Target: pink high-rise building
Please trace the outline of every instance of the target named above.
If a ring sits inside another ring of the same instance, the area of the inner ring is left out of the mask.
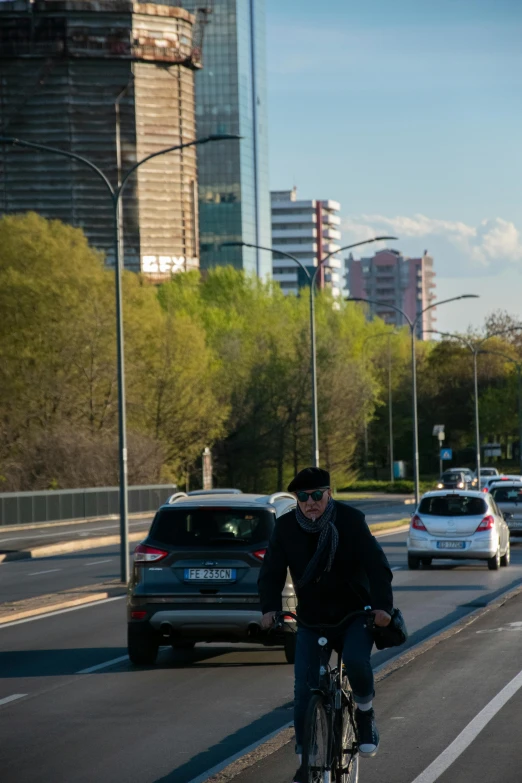
[[[433,259],[426,250],[421,258],[406,258],[399,251],[386,249],[376,253],[373,257],[356,260],[351,256],[345,261],[349,296],[367,298],[379,301],[382,305],[369,305],[369,311],[372,316],[377,315],[389,324],[400,326],[406,322],[402,315],[395,310],[384,306],[388,304],[402,309],[412,320],[436,298],[433,292],[435,286],[433,264]],[[417,327],[417,335],[419,339],[429,339],[429,330],[435,328],[435,309],[427,311],[419,321]]]

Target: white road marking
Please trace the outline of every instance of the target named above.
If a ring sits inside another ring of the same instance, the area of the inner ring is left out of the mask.
[[[128,654],[105,662],[76,672],[76,674],[88,674],[111,666],[120,663],[124,661],[129,661]]]
[[[89,566],[99,564],[107,563],[112,561],[112,557],[111,559],[95,561],[93,562],[82,564],[85,566]]]
[[[0,705],[4,705],[11,702],[24,697],[28,695],[29,694],[13,694],[13,695],[0,699]]]
[[[522,686],[522,671],[520,671],[477,715],[445,750],[415,779],[412,783],[434,783],[468,747],[485,727],[511,698],[515,695]]]
[[[48,573],[55,572],[61,570],[61,568],[56,568],[58,569],[52,569],[41,571],[36,572],[32,572],[28,574],[29,576],[34,575],[46,574]]]
[[[393,572],[396,571],[402,570],[402,567],[400,566],[394,566],[396,567],[392,567],[391,569]]]
[[[0,631],[5,628],[34,621],[56,616],[61,614],[83,609],[86,608],[119,600],[126,598],[126,595],[118,596],[99,600],[77,606],[46,613],[27,618],[1,624],[0,625]]]

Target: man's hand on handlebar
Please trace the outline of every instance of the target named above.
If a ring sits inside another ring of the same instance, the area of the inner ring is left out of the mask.
[[[274,625],[275,619],[277,612],[275,611],[271,611],[262,615],[261,622],[261,629],[266,630],[270,629]]]
[[[382,610],[373,610],[372,613],[374,616],[374,622],[375,626],[380,627],[384,627],[388,626],[391,621],[391,617],[386,611]]]

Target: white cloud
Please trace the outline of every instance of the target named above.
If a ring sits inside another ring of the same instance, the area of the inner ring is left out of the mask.
[[[381,215],[363,215],[346,218],[342,224],[343,230],[350,236],[364,239],[380,234],[391,232],[401,240],[426,238],[430,237],[444,239],[464,256],[462,266],[470,266],[475,269],[482,268],[505,266],[522,260],[522,239],[519,231],[513,223],[500,218],[485,219],[477,226],[471,226],[459,221],[450,221],[431,218],[419,213],[411,217],[405,216],[388,217]]]

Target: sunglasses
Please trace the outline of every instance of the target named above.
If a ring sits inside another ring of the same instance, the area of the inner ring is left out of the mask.
[[[309,498],[315,501],[321,500],[325,492],[327,492],[328,488],[324,489],[318,489],[311,492],[302,491],[296,492],[297,499],[301,502],[307,502]]]

